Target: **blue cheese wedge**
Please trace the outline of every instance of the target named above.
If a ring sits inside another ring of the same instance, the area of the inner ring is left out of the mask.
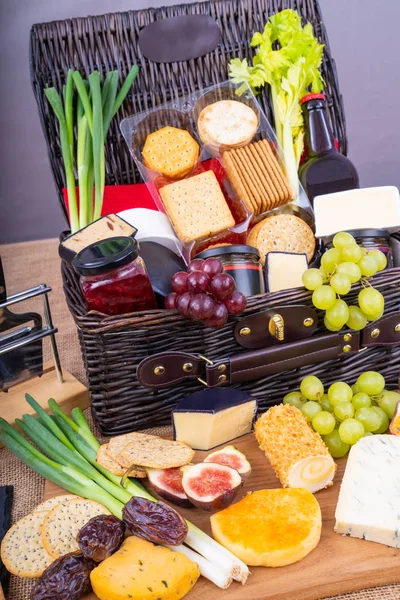
[[[257,407],[256,400],[246,392],[231,388],[211,388],[193,394],[187,397],[173,410],[172,417],[175,441],[183,442],[197,450],[209,450],[250,432],[256,415]]]
[[[376,435],[363,438],[351,448],[341,487],[335,515],[336,522],[334,530],[338,533],[379,543],[396,548],[400,548],[400,438],[392,435]]]

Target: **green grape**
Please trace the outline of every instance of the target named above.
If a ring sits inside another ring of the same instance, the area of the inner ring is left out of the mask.
[[[357,383],[356,383],[351,386],[353,392],[353,396],[354,395],[360,392],[360,391],[359,387]]]
[[[344,295],[348,294],[351,288],[351,282],[350,278],[346,275],[337,273],[332,276],[330,281],[330,285],[335,292],[340,295]]]
[[[329,323],[334,327],[343,327],[348,320],[350,315],[349,308],[346,302],[341,299],[335,301],[332,307],[326,310],[326,318]]]
[[[381,417],[381,427],[374,432],[376,434],[381,434],[386,433],[387,430],[389,426],[389,420],[385,412],[379,407],[375,406],[371,408],[378,413],[377,414]]]
[[[326,273],[332,273],[340,262],[342,262],[341,251],[336,248],[331,248],[325,252],[322,256],[321,261],[321,266],[322,270]]]
[[[329,399],[328,394],[324,393],[326,394],[323,394],[319,401],[320,404],[323,411],[326,411],[330,413],[333,413],[333,407],[330,402]]]
[[[354,244],[349,244],[345,246],[341,249],[342,257],[342,262],[358,263],[362,257],[362,250],[358,245],[353,243]]]
[[[355,418],[363,424],[365,430],[373,432],[377,431],[382,425],[382,420],[380,416],[374,409],[374,407],[363,407],[358,410],[355,414]]]
[[[365,428],[361,422],[353,418],[350,418],[343,421],[340,425],[338,430],[340,438],[343,442],[350,445],[354,445],[357,441],[363,437],[365,433]]]
[[[341,330],[341,327],[334,327],[329,321],[325,314],[324,319],[324,324],[326,328],[328,331],[337,332]]]
[[[373,314],[367,315],[368,321],[375,321],[379,319],[383,316],[384,310],[381,311]]]
[[[315,431],[321,435],[326,435],[330,433],[334,430],[336,423],[335,419],[333,415],[326,411],[321,411],[312,419],[312,425]]]
[[[363,276],[370,277],[376,274],[379,266],[377,260],[372,256],[364,255],[357,263]]]
[[[301,382],[300,387],[300,391],[303,396],[307,399],[313,401],[317,401],[321,398],[324,393],[324,387],[321,381],[317,377],[313,376],[306,376]]]
[[[387,265],[387,259],[385,254],[379,250],[375,249],[368,252],[367,255],[373,257],[377,262],[378,266],[378,270],[381,271],[385,269]]]
[[[352,418],[354,415],[354,408],[351,402],[340,402],[335,405],[334,409],[334,413],[338,420],[342,421],[348,418]]]
[[[315,307],[322,310],[326,310],[330,308],[335,303],[336,299],[336,295],[333,289],[328,285],[322,285],[314,290],[312,297],[312,301]]]
[[[385,387],[385,379],[380,373],[372,371],[367,371],[360,375],[357,381],[360,391],[371,396],[376,396],[382,393]]]
[[[359,268],[355,263],[349,262],[344,262],[339,264],[335,272],[346,275],[350,278],[352,284],[358,282],[361,278],[361,272]]]
[[[360,290],[358,297],[358,302],[361,309],[367,316],[376,314],[383,310],[384,310],[384,299],[381,293],[377,290],[371,287]]]
[[[356,411],[362,408],[371,406],[371,398],[367,394],[360,392],[358,392],[353,396],[352,401],[353,406]]]
[[[321,412],[321,407],[319,403],[314,401],[309,401],[302,405],[301,410],[301,411],[306,418],[311,422],[318,413]]]
[[[351,445],[344,443],[341,439],[339,435],[338,429],[334,429],[331,433],[324,436],[324,441],[329,451],[333,458],[339,458],[344,457],[348,452]]]
[[[356,244],[356,241],[354,237],[350,234],[346,232],[340,232],[335,235],[333,239],[333,246],[336,248],[341,249],[346,246],[350,244]]]
[[[358,306],[349,306],[349,318],[346,323],[346,324],[350,329],[358,331],[364,329],[366,326],[368,321],[366,316]]]
[[[306,398],[299,392],[294,391],[294,392],[287,393],[283,399],[283,404],[288,404],[294,406],[299,409],[300,409],[302,405],[306,402]]]
[[[311,268],[304,272],[302,276],[302,281],[307,290],[313,291],[317,288],[323,285],[323,276],[320,270],[315,268]]]
[[[375,435],[371,432],[367,431],[365,432],[363,437],[371,436]]]
[[[400,400],[400,395],[398,392],[383,390],[382,395],[378,399],[378,406],[385,412],[389,419],[393,419],[396,409],[397,405]]]
[[[340,402],[351,402],[353,394],[352,390],[349,385],[344,382],[335,382],[329,387],[328,392],[328,397],[330,402],[334,407]]]

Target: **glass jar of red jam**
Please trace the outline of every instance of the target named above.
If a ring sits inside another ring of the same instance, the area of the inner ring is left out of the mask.
[[[129,237],[116,237],[96,242],[85,248],[74,258],[73,263],[74,270],[80,275],[80,286],[88,308],[109,315],[115,315],[148,310],[152,310],[157,308],[155,297],[143,259],[139,255],[139,250],[137,241]]]
[[[235,281],[237,290],[241,292],[247,297],[264,293],[265,289],[263,271],[258,250],[251,246],[237,244],[239,245],[228,245],[218,246],[205,250],[194,257],[197,258],[206,259],[211,257],[219,259],[222,263],[225,271],[233,277]]]

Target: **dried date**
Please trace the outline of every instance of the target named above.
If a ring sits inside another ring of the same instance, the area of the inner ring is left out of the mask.
[[[118,550],[124,540],[125,532],[125,524],[119,519],[112,515],[100,515],[92,518],[81,528],[77,536],[77,542],[80,549],[84,556],[97,562],[101,562]]]
[[[31,593],[31,600],[78,600],[85,594],[91,590],[90,576],[90,572],[97,566],[95,562],[86,558],[80,553],[75,552],[63,556],[53,562],[43,573],[38,582],[33,589]]]
[[[175,510],[162,502],[154,502],[143,498],[135,497],[130,500],[123,508],[123,520],[128,529],[135,535],[155,543],[171,545],[178,545],[182,543],[186,537],[188,530],[187,524],[181,515]]]

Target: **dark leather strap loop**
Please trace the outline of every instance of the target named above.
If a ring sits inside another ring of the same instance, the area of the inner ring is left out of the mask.
[[[364,347],[379,346],[392,346],[400,344],[400,313],[394,313],[383,317],[377,321],[370,323],[361,333],[362,344]]]

